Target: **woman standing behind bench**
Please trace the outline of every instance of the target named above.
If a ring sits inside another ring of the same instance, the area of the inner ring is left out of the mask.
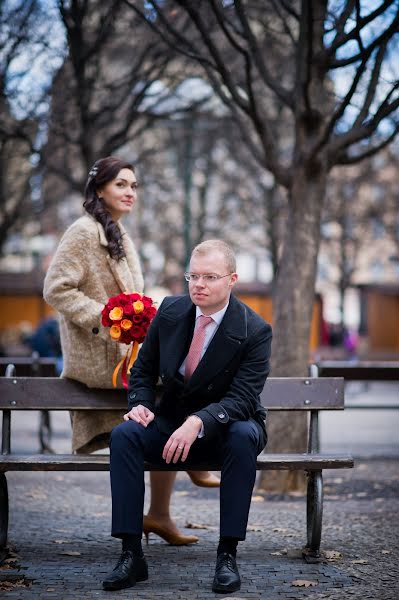
[[[112,341],[107,330],[101,326],[101,311],[109,298],[123,292],[142,292],[144,283],[137,253],[133,243],[120,221],[123,215],[130,213],[137,198],[137,183],[133,165],[114,157],[106,157],[97,161],[90,171],[85,191],[84,207],[86,214],[73,223],[64,234],[51,263],[44,282],[44,298],[59,314],[61,339],[64,362],[62,376],[80,381],[89,387],[111,388],[114,368],[128,349],[123,345]],[[77,453],[88,453],[108,447],[110,433],[113,428],[122,422],[124,411],[73,411],[72,416],[72,450]],[[149,515],[144,521],[144,530],[146,534],[153,531],[171,543],[182,544],[196,542],[198,537],[181,535],[169,514],[169,505],[175,473],[153,473],[151,477],[151,504]],[[216,482],[206,471],[199,480],[199,484],[208,485]]]

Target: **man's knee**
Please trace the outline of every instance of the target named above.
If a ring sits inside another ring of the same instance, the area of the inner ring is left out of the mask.
[[[110,445],[113,450],[124,447],[128,444],[134,443],[135,439],[139,439],[140,430],[138,429],[143,427],[134,421],[130,420],[129,421],[125,421],[114,427],[111,433],[111,440]]]
[[[257,427],[253,421],[237,421],[230,425],[226,440],[227,445],[232,449],[236,449],[242,453],[243,448],[252,448],[256,451],[259,440],[259,433]]]

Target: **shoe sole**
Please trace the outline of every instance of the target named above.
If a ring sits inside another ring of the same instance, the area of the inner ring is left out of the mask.
[[[115,591],[123,589],[130,588],[135,586],[137,582],[140,582],[148,580],[148,573],[147,573],[127,581],[123,583],[119,583],[111,584],[108,585],[103,583],[103,590],[106,591]]]
[[[218,593],[227,593],[234,592],[240,590],[241,585],[241,581],[240,583],[230,585],[222,586],[213,584],[212,589],[213,592]]]

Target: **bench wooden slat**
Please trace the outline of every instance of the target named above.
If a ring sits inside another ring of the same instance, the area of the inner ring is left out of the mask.
[[[348,381],[399,381],[399,361],[359,361],[355,362],[339,361],[322,361],[317,364],[320,377],[343,377]]]
[[[15,471],[104,471],[109,470],[109,455],[105,454],[91,455],[61,455],[39,454],[35,455],[0,455],[0,472]],[[350,455],[316,454],[263,454],[258,457],[257,466],[258,470],[298,470],[303,469],[310,470],[348,468],[353,467],[353,459]],[[182,470],[182,465],[165,465],[146,465],[146,470]],[[198,470],[220,470],[220,465],[208,463],[189,467]]]
[[[28,357],[0,357],[0,375],[4,376],[6,371],[6,367],[11,364],[15,366],[16,370],[16,375],[26,377],[38,375],[42,377],[57,377],[57,372],[56,370],[57,362],[56,358],[50,357],[44,357],[34,358],[30,356]]]
[[[0,409],[25,410],[87,410],[94,409],[98,410],[115,409],[125,410],[127,406],[127,395],[125,390],[101,389],[88,388],[76,381],[54,377],[37,377],[33,378],[17,377],[0,377]],[[262,405],[271,410],[344,410],[344,378],[269,378],[261,395]]]

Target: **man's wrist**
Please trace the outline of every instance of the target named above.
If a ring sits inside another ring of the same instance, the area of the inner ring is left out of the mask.
[[[189,415],[186,420],[188,420],[190,419],[198,425],[198,426],[200,430],[203,426],[203,423],[201,418],[196,415]]]
[[[204,433],[204,427],[202,419],[199,416],[195,415],[190,415],[186,420],[190,419],[194,422],[198,424],[199,426],[197,434],[198,439],[199,438],[203,438],[205,434]]]

